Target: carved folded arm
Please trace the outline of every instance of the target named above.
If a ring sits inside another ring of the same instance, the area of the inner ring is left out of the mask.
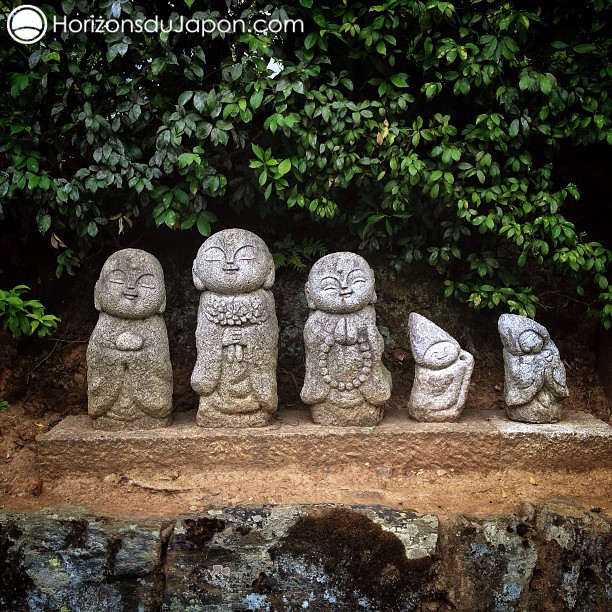
[[[311,405],[323,402],[328,396],[331,388],[322,380],[322,376],[319,371],[319,354],[324,341],[328,334],[318,320],[319,315],[315,313],[310,316],[305,325],[304,334],[305,350],[306,354],[305,373],[304,381],[300,396],[304,403]]]
[[[191,386],[199,395],[204,396],[210,395],[216,387],[219,381],[222,364],[222,334],[223,330],[220,325],[211,322],[205,317],[203,300],[201,300],[198,315],[198,323],[196,331],[197,358],[191,378]]]

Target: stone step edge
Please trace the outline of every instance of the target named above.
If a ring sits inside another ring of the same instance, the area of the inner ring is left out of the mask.
[[[269,427],[248,429],[201,428],[196,425],[192,413],[179,414],[172,426],[160,430],[110,432],[94,430],[87,415],[68,417],[49,432],[38,437],[38,456],[42,477],[52,479],[74,475],[101,475],[120,472],[153,472],[166,473],[179,469],[182,473],[197,474],[213,469],[239,470],[247,464],[250,468],[271,469],[276,465],[294,465],[305,473],[331,467],[378,465],[390,465],[406,470],[453,468],[458,472],[512,469],[588,470],[598,467],[612,466],[612,427],[587,413],[567,411],[564,421],[556,424],[536,425],[507,421],[500,411],[465,411],[460,421],[455,423],[421,423],[409,420],[403,413],[389,413],[379,427],[324,427],[308,422],[308,413],[304,411],[282,411],[279,420]]]

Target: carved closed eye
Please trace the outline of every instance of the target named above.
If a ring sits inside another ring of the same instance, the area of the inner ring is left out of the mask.
[[[225,261],[225,253],[222,248],[213,246],[208,248],[204,253],[204,259],[207,261]]]
[[[255,259],[255,247],[251,245],[246,245],[241,247],[236,251],[235,256],[235,260],[240,261],[246,261]]]
[[[125,284],[127,280],[127,276],[123,270],[116,269],[112,271],[109,276],[109,282],[117,284]]]
[[[362,270],[358,269],[353,269],[347,276],[347,283],[351,285],[359,285],[368,282]]]
[[[340,287],[340,281],[335,277],[327,277],[322,279],[320,284],[321,288],[324,292],[337,292]]]
[[[148,289],[157,289],[156,281],[155,277],[150,274],[145,274],[140,277],[137,282],[137,286]]]

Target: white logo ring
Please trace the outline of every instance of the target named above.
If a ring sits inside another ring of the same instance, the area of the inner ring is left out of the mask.
[[[7,30],[12,39],[21,44],[32,44],[37,42],[43,38],[47,29],[47,18],[43,11],[38,7],[26,4],[14,8],[9,14],[7,20]]]

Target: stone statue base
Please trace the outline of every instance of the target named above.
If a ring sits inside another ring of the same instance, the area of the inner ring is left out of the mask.
[[[410,402],[408,406],[409,416],[414,420],[420,422],[430,422],[434,423],[449,422],[456,422],[460,419],[463,408],[463,405],[458,408],[454,407],[450,409],[433,411],[429,408],[423,409],[416,408],[410,405]]]
[[[264,427],[270,424],[273,414],[261,409],[251,412],[230,414],[221,412],[209,404],[205,398],[201,398],[198,411],[196,417],[197,426],[211,428],[237,428]]]
[[[382,406],[374,406],[370,404],[364,403],[348,408],[339,407],[335,402],[324,402],[310,406],[312,419],[315,424],[333,426],[376,426],[381,422],[384,414],[384,410]]]
[[[168,427],[172,421],[172,417],[160,418],[156,418],[145,416],[129,421],[124,421],[104,416],[92,419],[93,429],[97,430],[114,431],[121,431],[144,430],[163,428]]]
[[[543,406],[537,402],[532,402],[523,406],[513,407],[506,406],[506,416],[511,420],[520,422],[541,424],[558,422],[562,420],[562,414],[561,405],[555,406]]]

